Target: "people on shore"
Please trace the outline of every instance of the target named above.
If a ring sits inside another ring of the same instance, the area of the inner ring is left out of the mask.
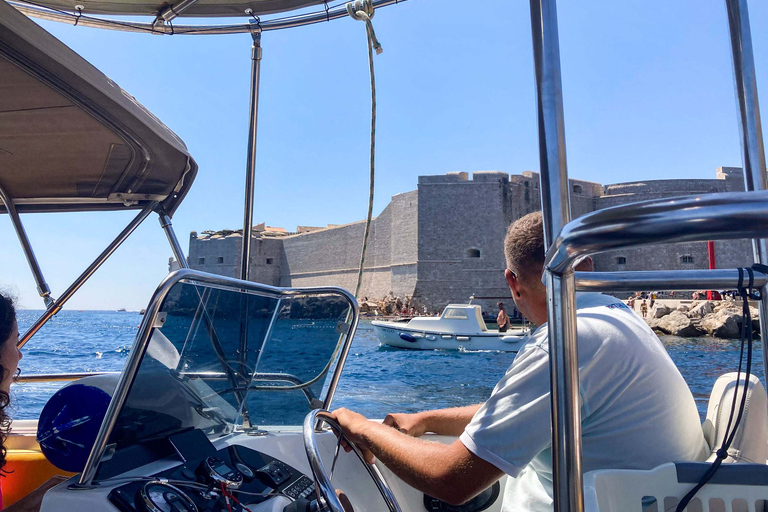
[[[388,414],[382,425],[344,408],[332,412],[348,438],[360,447],[369,462],[377,457],[402,480],[424,493],[455,505],[464,503],[506,474],[512,478],[507,482],[502,511],[547,511],[553,509],[549,362],[546,289],[541,281],[544,259],[544,246],[541,213],[524,216],[509,228],[505,242],[507,265],[505,276],[518,310],[538,326],[484,404],[410,414]],[[707,452],[694,399],[682,377],[654,332],[619,300],[602,294],[587,293],[577,296],[578,365],[580,374],[582,415],[583,471],[616,468],[649,469],[673,460],[704,460]],[[449,445],[417,439],[426,432],[460,437]],[[576,270],[591,270],[591,259],[578,265]]]
[[[502,302],[498,302],[497,307],[498,305],[499,311],[496,319],[499,332],[505,332],[509,329],[510,325],[510,320],[505,310]]]
[[[641,305],[641,311],[643,318],[647,318],[648,308],[647,300],[645,299],[643,299]]]

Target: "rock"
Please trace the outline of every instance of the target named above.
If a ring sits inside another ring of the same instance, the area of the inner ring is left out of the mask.
[[[700,319],[713,312],[713,307],[711,302],[707,301],[703,301],[698,304],[690,309],[687,313],[687,317],[694,319]]]
[[[673,311],[671,308],[663,304],[655,304],[650,313],[650,318],[655,319],[660,318],[667,315]]]
[[[685,313],[689,311],[691,309],[686,305],[681,305],[675,310],[677,311]]]
[[[657,329],[667,334],[684,337],[690,337],[697,336],[704,333],[696,327],[691,319],[684,313],[678,311],[674,311],[658,320]]]
[[[728,309],[736,307],[733,301],[720,301],[720,303],[715,305],[713,312],[718,312],[724,309]]]
[[[719,311],[708,315],[703,318],[700,325],[710,335],[720,338],[740,338],[740,326],[742,319],[741,313],[731,309],[722,309]]]

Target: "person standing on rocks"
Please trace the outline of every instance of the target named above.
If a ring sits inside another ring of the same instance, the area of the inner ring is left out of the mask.
[[[647,300],[645,299],[644,298],[641,304],[641,310],[643,318],[645,318],[647,317],[648,307]]]

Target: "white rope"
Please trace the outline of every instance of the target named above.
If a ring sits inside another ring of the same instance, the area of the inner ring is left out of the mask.
[[[365,228],[357,281],[354,296],[358,298],[362,282],[362,278],[373,209],[375,166],[375,139],[376,117],[376,93],[373,57],[373,48],[378,55],[383,51],[375,35],[371,19],[374,15],[374,10],[371,0],[355,0],[346,4],[349,15],[354,19],[365,22],[366,26],[371,89],[371,127],[370,150],[370,171],[368,211]]]

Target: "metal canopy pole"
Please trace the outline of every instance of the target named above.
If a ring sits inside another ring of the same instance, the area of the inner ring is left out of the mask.
[[[61,296],[50,304],[47,309],[29,329],[24,334],[19,341],[18,346],[20,348],[24,346],[29,340],[48,320],[59,312],[63,306],[77,291],[133,232],[151,213],[158,206],[158,202],[152,202],[145,207],[123,230],[80,276],[79,276]]]
[[[163,230],[165,232],[173,253],[181,269],[182,268],[189,268],[188,261],[174,231],[170,216],[166,213],[159,213],[159,221]]]
[[[745,183],[745,190],[750,191],[767,190],[766,163],[760,116],[756,75],[748,9],[746,0],[726,0],[731,41],[735,85],[739,108],[739,125]],[[764,293],[760,305],[760,331],[762,342],[764,372],[768,379],[768,296]],[[753,239],[754,263],[768,264],[768,249],[765,239]]]
[[[248,281],[250,272],[251,237],[252,233],[256,163],[258,108],[260,81],[260,66],[262,58],[261,38],[262,32],[260,20],[257,18],[250,26],[250,31],[253,41],[251,55],[252,64],[251,73],[248,144],[247,153],[243,233],[241,252],[241,260],[240,279]]]
[[[49,307],[53,302],[50,289],[44,277],[20,218],[12,199],[7,193],[4,188],[0,184],[0,199],[4,203],[17,235],[37,285],[37,290],[39,294],[43,299],[46,307]]]
[[[8,2],[25,15],[46,20],[70,24],[77,18],[79,26],[85,26],[97,28],[155,34],[198,35],[215,35],[245,33],[252,32],[252,25],[243,23],[230,25],[187,25],[179,24],[173,25],[172,33],[168,24],[162,25],[157,23],[157,19],[151,23],[117,21],[50,9],[13,0]],[[282,18],[262,21],[260,25],[262,31],[289,29],[297,27],[331,21],[349,16],[345,4],[336,7],[321,11],[304,14],[292,15]],[[404,2],[407,0],[373,0],[372,4],[375,9]],[[178,11],[178,6],[171,10]]]
[[[257,135],[258,105],[260,70],[260,65],[262,57],[261,38],[261,26],[255,26],[250,29],[253,40],[250,99],[250,119],[248,141],[247,166],[246,175],[244,217],[241,257],[240,280],[249,281],[250,266],[251,239],[253,220],[255,166]]]
[[[554,511],[583,511],[583,498],[581,448],[581,427],[578,388],[578,358],[576,342],[576,320],[574,270],[569,270],[563,274],[545,273],[544,280],[547,288],[550,361],[553,483]],[[556,6],[555,0],[530,0],[538,114],[541,193],[545,245],[550,248],[557,234],[570,219],[569,188],[566,160],[563,105]]]
[[[249,281],[253,217],[257,135],[258,105],[260,77],[260,66],[262,57],[261,38],[262,32],[260,21],[257,17],[249,28],[253,40],[251,57],[252,61],[250,99],[250,113],[245,191],[244,220],[242,237],[240,279],[244,281]],[[248,334],[249,306],[248,299],[244,295],[241,299],[241,321],[239,337],[239,349],[238,353],[239,373],[247,371],[248,353]],[[248,430],[252,427],[248,411],[245,394],[241,402],[241,413],[243,429]]]

